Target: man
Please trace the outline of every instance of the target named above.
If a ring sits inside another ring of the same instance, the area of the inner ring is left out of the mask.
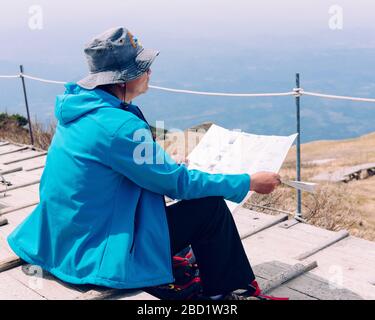
[[[204,294],[208,297],[233,299],[240,298],[231,292],[237,289],[248,289],[248,296],[256,293],[251,284],[255,278],[245,253],[233,219],[224,199],[240,203],[250,189],[262,193],[271,193],[280,182],[278,174],[262,172],[253,175],[243,174],[233,175],[204,173],[197,170],[188,170],[185,165],[179,165],[153,140],[148,123],[139,108],[131,103],[133,99],[147,91],[151,71],[150,67],[159,52],[144,49],[133,35],[124,27],[111,29],[96,37],[86,46],[85,51],[90,69],[90,74],[79,82],[66,84],[66,93],[57,97],[55,113],[58,123],[49,151],[40,186],[40,203],[32,213],[8,238],[9,245],[19,257],[29,263],[38,265],[64,281],[76,284],[92,284],[116,288],[137,288],[154,286],[173,282],[171,256],[191,244],[199,266]],[[164,195],[183,200],[169,207],[165,206]]]

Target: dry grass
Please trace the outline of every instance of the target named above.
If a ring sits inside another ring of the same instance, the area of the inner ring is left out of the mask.
[[[342,184],[337,184],[325,183],[320,185],[319,189],[315,195],[304,193],[302,195],[302,207],[303,217],[309,223],[330,230],[337,231],[342,229],[346,229],[353,235],[370,240],[375,240],[375,226],[359,208],[361,200],[350,191],[350,185]],[[252,206],[250,204],[255,204],[263,206],[291,212],[295,212],[296,208],[296,193],[293,189],[286,187],[279,187],[276,191],[269,195],[262,195],[254,194],[244,206],[262,212],[275,215],[275,211]]]
[[[375,237],[375,176],[364,180],[358,180],[347,183],[320,183],[316,195],[302,193],[302,209],[303,217],[311,224],[331,230],[347,229],[352,235],[374,241]],[[302,161],[301,174],[303,181],[308,181],[314,176],[323,172],[331,172],[343,168],[364,163],[375,162],[375,132],[355,139],[336,141],[316,141],[301,146]],[[256,195],[250,199],[246,206],[251,207],[250,203],[266,206],[292,212],[296,211],[296,193],[293,189],[282,186],[272,194],[264,196]],[[293,180],[296,176],[295,147],[292,147],[279,174],[284,178]],[[335,159],[327,163],[315,164],[307,163],[311,160]],[[256,210],[274,214],[272,210],[254,208]]]
[[[16,122],[8,122],[0,127],[0,139],[5,140],[16,143],[30,145],[31,141],[30,137],[29,130],[23,127],[19,127]],[[43,150],[47,150],[50,144],[55,131],[56,125],[54,123],[47,126],[43,126],[40,122],[34,121],[32,128],[34,140],[34,146]]]

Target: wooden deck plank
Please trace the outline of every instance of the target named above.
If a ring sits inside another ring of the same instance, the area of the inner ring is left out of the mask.
[[[45,298],[18,281],[17,281],[7,273],[0,273],[0,300],[45,300]]]
[[[5,179],[5,176],[14,172],[22,171],[23,169],[22,167],[18,166],[10,166],[3,169],[0,169],[0,173]]]
[[[294,290],[290,288],[286,285],[283,285],[269,292],[267,295],[272,296],[289,298],[289,300],[318,300],[317,298],[313,297],[310,296],[304,293]]]
[[[22,158],[37,155],[41,154],[41,152],[30,149],[25,149],[27,150],[20,151],[16,153],[7,154],[7,155],[0,156],[0,163],[6,165],[7,165],[7,162],[13,161]],[[18,166],[18,163],[17,164]]]
[[[375,168],[375,163],[364,163],[366,164],[362,164],[354,166],[342,168],[332,172],[324,172],[315,176],[310,180],[315,181],[330,181],[334,182],[347,181],[351,180],[351,175],[364,171],[372,169],[373,171]]]
[[[47,272],[42,270],[38,271],[38,276],[33,276],[25,274],[22,270],[22,267],[18,267],[4,272],[15,280],[18,281],[34,291],[43,297],[49,300],[68,300],[75,299],[83,293],[81,291],[62,282]]]
[[[13,212],[27,208],[33,207],[39,204],[39,201],[32,201],[34,202],[27,203],[20,206],[12,207],[3,206],[0,202],[0,215],[3,215],[4,217],[2,218],[6,218],[5,215],[9,214]]]
[[[30,168],[34,168],[40,166],[45,165],[47,156],[41,156],[39,157],[30,159],[18,162],[16,164],[23,167],[24,171],[26,171],[30,169]]]
[[[308,235],[310,239],[310,237],[318,236],[323,239],[328,240],[332,238],[332,236],[336,235],[337,233],[336,231],[332,231],[328,230],[312,225],[305,223],[299,223],[290,228],[289,230],[293,230],[294,233],[299,233],[299,235]]]
[[[274,290],[270,291],[269,295],[279,296],[283,289],[287,288],[296,292],[301,293],[313,299],[326,300],[354,300],[363,299],[362,297],[353,291],[335,286],[332,282],[324,278],[318,277],[312,273],[319,268],[319,266],[313,270],[289,281]],[[291,265],[276,261],[272,261],[263,263],[254,267],[255,274],[262,279],[269,279],[275,275],[288,269]]]
[[[6,215],[7,221],[8,219],[8,224],[0,227],[0,261],[3,260],[7,259],[13,256],[14,256],[14,254],[12,250],[9,246],[7,240],[6,240],[9,234],[28,216],[32,211],[35,207],[35,206],[13,212]]]
[[[293,280],[286,284],[290,288],[304,293],[310,296],[312,296],[320,300],[362,300],[366,298],[358,294],[352,290],[347,289],[349,288],[335,286],[335,284],[323,278],[315,276],[311,274],[307,274]]]
[[[1,210],[3,211],[8,210],[8,209],[13,207],[17,207],[35,202],[39,202],[39,184],[35,184],[30,186],[21,188],[6,192],[6,196],[4,198],[4,193],[0,193],[0,203],[5,206],[8,207]]]
[[[14,254],[12,250],[9,246],[6,239],[11,232],[30,214],[35,207],[35,206],[13,212],[6,215],[7,221],[8,219],[8,224],[0,227],[0,261],[7,259],[13,256],[14,256]]]
[[[287,219],[287,215],[280,215],[274,216],[261,213],[244,208],[240,208],[233,213],[233,217],[236,223],[237,228],[242,239],[252,233],[256,233],[265,228],[267,228],[283,220]]]
[[[2,255],[0,250],[0,260],[2,260],[9,257],[14,255],[13,251],[12,250],[9,246],[6,239],[7,239],[8,235],[31,213],[35,207],[36,206],[24,209],[23,209],[6,215],[8,222],[8,224],[1,227],[0,228],[0,239],[1,249],[5,249]]]
[[[10,142],[1,140],[0,143],[0,147],[2,147],[6,146],[10,144]]]
[[[43,169],[37,169],[39,170],[27,171],[19,171],[5,175],[5,179],[13,184],[9,187],[10,188],[15,186],[24,184],[40,179],[43,172]],[[1,186],[0,189],[4,189],[4,186]]]
[[[0,154],[8,152],[13,152],[11,151],[17,150],[22,147],[20,147],[20,146],[12,144],[8,144],[6,145],[0,145]]]
[[[307,261],[303,263],[298,263],[288,266],[282,271],[277,273],[270,278],[265,284],[262,289],[264,293],[268,293],[268,292],[277,288],[286,283],[307,273],[318,266],[316,261]]]
[[[94,289],[90,290],[83,294],[78,297],[77,300],[159,300],[159,299],[141,290],[126,290],[108,289],[101,287],[98,289]]]
[[[24,162],[25,161],[30,159],[34,159],[36,158],[45,156],[48,153],[44,152],[38,152],[38,153],[27,155],[22,156],[6,162],[3,162],[3,164],[7,165]]]
[[[24,261],[17,256],[15,255],[14,255],[4,260],[0,260],[0,273],[2,273],[13,268],[24,265],[25,263],[25,261]]]
[[[125,296],[120,298],[116,298],[116,300],[160,300],[160,299],[143,291],[139,291],[136,295],[129,296]]]
[[[40,181],[40,179],[35,179],[31,181],[21,184],[13,184],[5,186],[4,185],[2,189],[0,189],[0,194],[9,192],[13,190],[20,189],[30,186],[35,185],[39,185]]]
[[[340,241],[349,236],[349,232],[346,230],[341,230],[330,239],[321,242],[321,243],[311,250],[310,250],[298,255],[299,256],[295,257],[298,260],[303,260],[332,245]]]
[[[20,147],[13,149],[15,150],[7,150],[9,151],[0,150],[0,157],[8,154],[15,153],[20,151],[27,150],[30,148],[28,147],[22,146],[24,147]]]
[[[323,241],[335,235],[335,232],[321,229],[310,225],[299,223],[287,229],[281,228],[277,225],[252,236],[244,240],[243,242],[245,249],[250,261],[257,264],[270,260],[287,261],[295,260],[294,257],[300,254],[313,249]]]
[[[319,260],[319,268],[311,273],[313,274],[332,281],[344,287],[349,288],[354,292],[367,299],[375,299],[375,287],[372,283],[372,281],[375,277],[375,243],[354,237],[349,237],[314,255],[313,258]]]
[[[6,240],[6,236],[5,238],[0,232],[0,261],[2,261],[11,258],[9,257],[14,257],[14,253],[11,250]]]
[[[4,226],[0,227],[0,234],[3,235],[9,235],[25,218],[30,215],[35,208],[37,206],[32,206],[34,207],[30,207],[13,212],[10,213],[6,215],[7,221],[8,219],[8,224]]]

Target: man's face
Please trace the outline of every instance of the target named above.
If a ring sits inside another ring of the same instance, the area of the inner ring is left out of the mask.
[[[151,74],[151,69],[150,69],[138,78],[127,83],[127,90],[128,90],[136,94],[137,95],[143,94],[143,93],[147,92],[150,78]]]

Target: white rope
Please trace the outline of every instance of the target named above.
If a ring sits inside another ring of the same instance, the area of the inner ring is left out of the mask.
[[[272,93],[230,93],[210,92],[176,89],[163,87],[150,85],[149,87],[153,89],[165,91],[169,92],[191,94],[198,95],[215,96],[238,97],[265,97],[288,96],[294,96],[298,97],[304,95],[308,96],[312,96],[331,99],[344,100],[356,101],[361,102],[370,102],[375,103],[375,99],[370,98],[366,98],[346,96],[342,96],[326,94],[305,91],[301,88],[294,88],[292,92]],[[32,80],[46,83],[57,84],[65,84],[68,82],[62,81],[58,81],[45,79],[24,74],[20,73],[22,74],[16,75],[0,75],[0,78],[18,78],[23,77]]]
[[[66,84],[67,82],[51,80],[44,79],[40,78],[27,75],[23,74],[19,76],[23,76],[25,78],[37,81],[46,83],[59,84]]]
[[[198,95],[219,96],[243,97],[261,97],[282,96],[288,96],[295,95],[295,93],[293,92],[277,93],[256,93],[252,94],[248,93],[227,93],[209,92],[197,91],[185,90],[168,88],[150,85],[149,87],[154,89],[171,92],[180,93],[193,94]]]
[[[0,78],[20,78],[20,75],[0,75]]]
[[[312,96],[324,98],[342,100],[347,100],[363,102],[375,102],[375,99],[367,98],[353,97],[347,96],[343,96],[324,94],[311,92],[305,91],[302,89],[301,88],[300,93],[301,95]]]
[[[226,93],[206,92],[198,91],[184,90],[168,88],[150,85],[149,87],[154,89],[166,91],[170,92],[181,93],[200,95],[217,96],[221,96],[244,97],[261,97],[284,96],[288,96],[295,95],[295,92],[277,93],[257,93],[253,94],[243,93]],[[19,77],[23,76],[25,78],[37,81],[46,83],[59,84],[65,84],[66,82],[61,81],[49,80],[45,79],[24,74],[21,74],[17,76],[10,76],[13,77]]]

